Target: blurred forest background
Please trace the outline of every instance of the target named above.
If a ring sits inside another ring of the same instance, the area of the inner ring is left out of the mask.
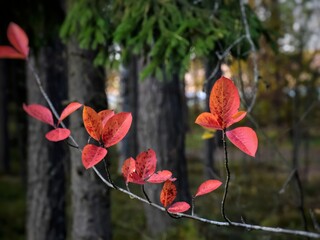
[[[21,26],[29,36],[31,51],[29,60],[43,81],[43,85],[59,112],[71,101],[78,101],[99,110],[109,108],[119,111],[130,111],[133,115],[133,124],[127,137],[109,151],[106,164],[110,165],[112,177],[116,185],[125,186],[119,170],[123,161],[130,156],[134,157],[140,152],[152,147],[157,152],[158,169],[170,169],[178,179],[179,200],[189,200],[200,183],[209,178],[225,180],[221,136],[217,133],[213,138],[203,139],[204,130],[193,123],[200,112],[208,111],[207,101],[211,87],[221,75],[232,78],[239,89],[242,103],[241,109],[249,112],[247,118],[237,124],[250,126],[256,130],[259,138],[259,146],[256,158],[247,157],[229,144],[231,179],[226,211],[231,220],[263,225],[314,231],[320,231],[320,129],[320,0],[192,0],[125,0],[70,0],[66,1],[12,0],[0,7],[0,45],[8,44],[6,30],[11,20]],[[48,142],[44,136],[49,126],[28,117],[22,109],[22,103],[46,104],[37,87],[32,73],[24,61],[0,59],[0,239],[177,239],[298,239],[302,238],[225,227],[218,227],[185,219],[175,220],[118,192],[106,188],[91,170],[84,170],[79,152],[65,144]],[[220,206],[223,191],[222,187],[213,193],[199,198],[194,212],[199,216],[222,221]],[[81,122],[81,110],[66,121],[81,147],[89,139]],[[159,202],[159,187],[146,186],[151,201]],[[104,162],[97,166],[103,173]],[[132,185],[132,191],[139,191]]]

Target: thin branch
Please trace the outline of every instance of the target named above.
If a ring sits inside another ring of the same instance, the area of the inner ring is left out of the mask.
[[[232,225],[231,221],[228,218],[225,213],[225,204],[228,192],[228,188],[230,179],[230,172],[228,164],[228,154],[227,150],[226,135],[226,131],[224,128],[222,137],[224,149],[224,156],[226,172],[227,176],[226,177],[226,181],[225,185],[224,192],[221,204],[221,213],[223,217],[226,221]]]
[[[233,226],[250,230],[258,230],[267,232],[288,234],[292,235],[301,236],[312,238],[320,238],[320,234],[318,233],[291,229],[287,229],[275,227],[268,227],[264,226],[247,224],[246,223],[232,222],[231,221],[225,222],[217,221],[199,217],[198,216],[181,213],[176,214],[177,217],[182,217],[191,219],[205,223],[211,224],[217,226]],[[127,190],[117,186],[117,190],[127,195],[131,198],[137,199],[139,201],[147,204],[163,212],[168,212],[165,208],[153,202],[149,203],[148,200],[141,197]],[[56,112],[56,111],[51,101],[48,97],[46,93],[43,89],[40,79],[33,69],[33,73],[36,79],[36,81],[42,94],[46,100],[52,112]],[[115,189],[114,185],[105,179],[95,166],[92,167],[93,170],[105,185],[113,189]],[[69,139],[73,142],[73,144],[77,149],[78,151],[82,151],[75,139],[70,135]],[[65,128],[62,122],[61,126]]]
[[[247,39],[247,40],[249,43],[252,55],[253,73],[253,77],[254,85],[251,102],[247,110],[249,112],[251,112],[255,104],[255,103],[257,96],[257,91],[259,78],[258,61],[257,52],[256,47],[251,36],[250,29],[248,22],[246,13],[245,9],[245,5],[244,0],[240,0],[240,6],[242,18],[242,21],[244,26],[245,32],[245,36]]]

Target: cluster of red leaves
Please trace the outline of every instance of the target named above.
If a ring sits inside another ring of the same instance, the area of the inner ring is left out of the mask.
[[[73,102],[66,106],[66,107],[62,112],[58,120],[57,124],[54,124],[52,112],[47,107],[37,104],[31,104],[29,105],[23,104],[23,108],[25,111],[27,113],[34,118],[52,126],[54,129],[48,132],[45,136],[49,141],[55,142],[64,140],[70,136],[70,130],[66,128],[60,128],[59,126],[62,121],[71,114],[82,106],[83,105],[77,102]]]
[[[240,121],[246,116],[246,112],[242,111],[238,111],[240,104],[240,99],[238,91],[232,80],[225,77],[221,77],[214,85],[211,91],[209,103],[210,112],[201,113],[197,118],[195,122],[205,128],[224,131],[228,128],[233,124]],[[258,145],[258,139],[256,134],[254,130],[248,127],[239,127],[234,129],[226,131],[226,135],[231,142],[242,151],[247,154],[254,157],[256,153]]]
[[[7,37],[12,46],[0,46],[0,58],[22,59],[26,59],[28,57],[29,51],[29,45],[28,47],[29,42],[28,38],[25,32],[16,24],[12,22],[8,25],[7,32]]]
[[[107,148],[116,144],[122,140],[128,132],[132,122],[132,117],[131,113],[125,112],[121,112],[116,114],[111,110],[103,110],[98,113],[93,109],[87,106],[84,106],[83,111],[83,119],[84,125],[90,137],[94,139],[98,142],[100,146],[92,144],[88,144],[83,148],[82,155],[82,163],[86,169],[90,168],[98,163],[106,156],[107,152]]]

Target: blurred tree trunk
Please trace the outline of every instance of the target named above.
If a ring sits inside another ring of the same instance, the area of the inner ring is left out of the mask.
[[[204,170],[204,174],[206,178],[219,178],[219,172],[216,167],[215,164],[215,153],[217,149],[222,141],[222,138],[221,131],[216,131],[214,137],[209,139],[205,140],[205,147]],[[216,58],[212,57],[212,58],[207,59],[205,65],[205,74],[207,81],[205,85],[206,99],[206,105],[205,103],[206,108],[205,111],[210,112],[209,105],[209,99],[211,91],[212,88],[215,82],[221,77],[222,73],[220,66],[220,64]],[[216,75],[210,78],[209,78],[213,71],[216,67],[216,64],[219,64],[218,69],[219,69],[216,74]]]
[[[149,148],[154,149],[156,153],[158,162],[156,169],[161,170],[167,169],[173,172],[174,177],[177,177],[176,185],[178,190],[178,197],[179,201],[190,200],[187,171],[187,165],[185,155],[185,127],[184,108],[185,100],[181,82],[177,74],[170,76],[164,76],[164,79],[159,80],[154,77],[148,77],[139,84],[139,91],[138,130],[139,152],[145,151]],[[164,213],[145,204],[148,229],[153,236],[162,232],[169,227],[170,223],[172,223],[172,219]],[[163,184],[149,184],[146,188],[148,194],[151,201],[159,204],[160,192]]]
[[[127,63],[121,66],[120,73],[120,81],[121,107],[122,107],[121,111],[130,112],[132,113],[133,121],[130,130],[124,139],[120,143],[120,151],[119,165],[118,167],[120,173],[123,161],[129,157],[135,157],[138,153],[137,125],[138,120],[137,116],[138,106],[138,78],[139,78],[137,70],[137,63],[138,57],[133,55],[128,59]]]
[[[1,170],[5,173],[9,173],[10,171],[10,161],[8,152],[9,148],[8,127],[8,113],[7,108],[8,104],[7,89],[7,83],[8,79],[7,72],[7,63],[4,59],[0,63],[0,147],[1,145],[0,152]]]
[[[51,240],[66,239],[66,234],[65,194],[65,164],[68,158],[67,149],[66,145],[62,142],[55,143],[45,140],[45,134],[52,128],[47,125],[39,121],[29,117],[28,132],[28,142],[27,191],[27,220],[26,224],[27,234],[27,239],[34,240],[53,239]],[[55,40],[52,46],[42,47],[37,56],[31,55],[30,60],[37,70],[45,88],[49,96],[54,103],[59,112],[62,108],[62,102],[66,99],[67,91],[66,67],[63,51],[64,47],[59,40]],[[36,84],[33,74],[29,70],[27,74],[28,104],[34,103],[47,105]]]
[[[110,201],[109,190],[96,175],[92,169],[87,170],[83,167],[81,159],[81,152],[72,149],[71,154],[71,172],[72,228],[72,239],[78,240],[97,239],[111,239]],[[68,41],[68,65],[69,87],[69,98],[73,101],[78,101],[91,107],[98,111],[107,108],[107,101],[104,89],[105,74],[103,69],[94,68],[92,63],[96,54],[91,51],[81,50],[75,40]],[[70,116],[70,128],[72,135],[76,140],[82,149],[87,142],[88,135],[83,125],[81,110]]]

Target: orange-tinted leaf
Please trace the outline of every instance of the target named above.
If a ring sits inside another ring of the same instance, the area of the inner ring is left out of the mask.
[[[67,117],[82,106],[83,105],[77,102],[72,102],[66,106],[62,112],[57,124],[58,125]]]
[[[49,141],[56,142],[64,140],[69,137],[71,133],[69,129],[61,128],[57,128],[48,132],[45,136]]]
[[[11,22],[8,27],[7,32],[7,36],[10,42],[16,50],[22,54],[25,58],[27,58],[29,53],[29,45],[28,47],[29,42],[28,38],[26,34],[22,28],[16,24],[12,22]]]
[[[0,58],[4,58],[17,59],[25,59],[25,56],[14,49],[13,47],[9,46],[0,46]]]
[[[237,147],[242,151],[247,154],[253,157],[255,156],[258,146],[258,139],[256,134],[254,130],[248,127],[239,127],[232,130],[227,131],[226,134],[229,140]]]
[[[199,187],[196,194],[195,193],[195,197],[203,195],[211,192],[217,189],[222,183],[221,181],[215,180],[208,180],[204,182],[203,182]]]
[[[114,115],[114,111],[112,110],[103,110],[99,112],[98,115],[100,116],[102,124],[102,129],[103,129],[109,119]]]
[[[126,182],[131,182],[131,175],[135,170],[135,160],[131,157],[127,159],[126,159],[123,164],[122,168],[122,172],[123,176],[124,177]]]
[[[195,123],[203,127],[211,129],[217,129],[222,130],[222,128],[219,122],[218,121],[216,116],[210,113],[206,112],[204,112],[199,115],[196,120]]]
[[[173,204],[168,208],[168,212],[173,213],[181,213],[186,211],[190,209],[190,205],[186,202],[177,202]]]
[[[160,201],[165,208],[172,204],[172,203],[176,197],[177,193],[176,187],[172,181],[167,180],[164,184],[162,190],[160,194]]]
[[[109,147],[116,144],[122,140],[128,132],[132,122],[132,117],[131,113],[126,112],[123,112],[116,114],[109,119],[103,129],[102,134],[102,140],[104,144],[105,147]]]
[[[232,80],[222,77],[217,80],[213,87],[211,91],[210,98],[209,102],[210,112],[216,116],[217,116],[219,122],[222,129],[226,128],[229,122],[232,122],[232,117],[238,110],[240,106],[240,99],[238,91]]]
[[[246,116],[246,112],[244,111],[240,111],[238,112],[232,116],[232,119],[228,122],[226,127],[228,127],[235,123],[240,121]]]
[[[153,149],[149,149],[146,151],[142,152],[137,156],[136,161],[136,171],[140,178],[144,180],[148,179],[151,175],[155,173],[156,167],[157,158],[156,160],[156,154]]]
[[[87,144],[83,149],[82,154],[82,162],[85,168],[88,169],[92,167],[98,163],[106,156],[107,152],[107,151],[105,148],[99,147],[95,145],[91,144]]]
[[[39,120],[52,126],[54,126],[52,113],[51,112],[47,107],[37,104],[31,104],[29,105],[23,104],[23,109],[31,116]]]
[[[172,175],[172,172],[167,170],[161,170],[163,171],[159,171],[150,176],[150,177],[147,181],[147,182],[154,183],[162,183],[170,179],[171,179]]]
[[[94,139],[98,141],[100,141],[101,133],[102,126],[100,117],[97,112],[93,109],[87,106],[84,106],[83,111],[83,119],[84,125],[89,135]]]

